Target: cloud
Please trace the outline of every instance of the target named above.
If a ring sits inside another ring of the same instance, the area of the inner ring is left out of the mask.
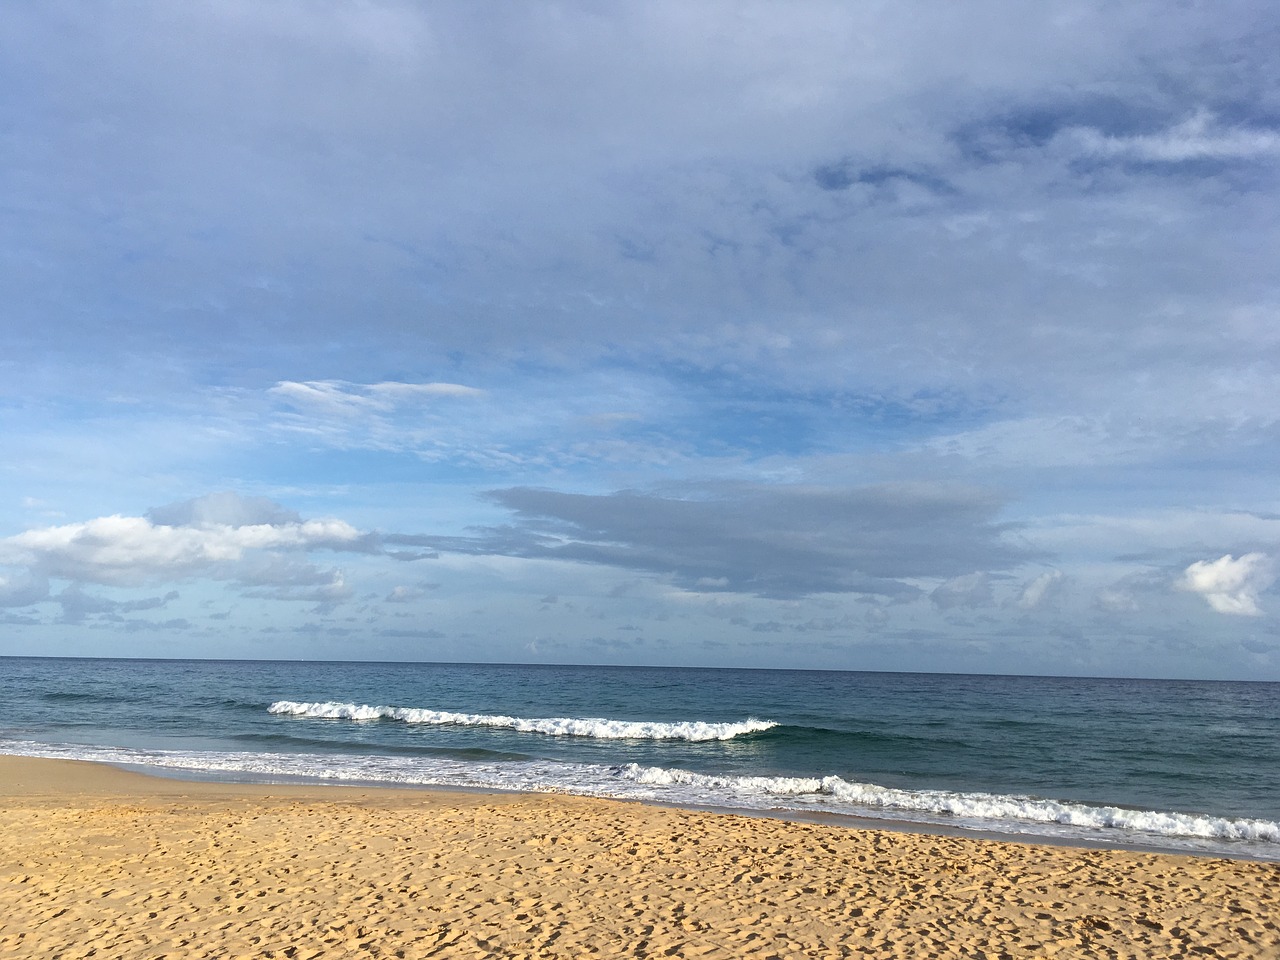
[[[1169,587],[1168,574],[1154,568],[1144,567],[1126,574],[1111,582],[1101,585],[1096,591],[1094,597],[1095,608],[1102,613],[1113,616],[1126,616],[1152,610],[1167,604],[1167,594]]]
[[[581,610],[693,609],[716,602],[753,607],[749,622],[798,626],[833,618],[866,597],[889,637],[912,615],[921,631],[958,625],[936,609],[999,601],[991,616],[1012,619],[1097,596],[1096,626],[1142,631],[1200,601],[1166,602],[1190,560],[1271,548],[1276,521],[1232,512],[1271,508],[1279,424],[1275,197],[1280,154],[1272,5],[1259,1],[962,5],[727,2],[509,5],[501,16],[470,2],[145,2],[113,5],[0,4],[0,193],[0,287],[6,292],[0,370],[0,523],[0,558],[0,605],[17,614],[73,583],[86,595],[203,577],[267,602],[365,595],[368,617],[414,617],[415,572],[384,560],[421,558],[414,546],[569,563],[447,562],[439,607],[482,609],[490,621],[476,656],[498,655],[512,590],[572,598]],[[309,518],[267,499],[218,494],[142,512],[127,505],[164,503],[175,482],[216,490],[227,484],[297,492]],[[1265,606],[1262,593],[1224,591],[1206,603]],[[1062,578],[1019,566],[1031,557],[1063,567]],[[364,555],[350,572],[317,555]],[[575,617],[566,599],[539,619]],[[298,611],[276,611],[284,638]]]
[[[1176,164],[1199,160],[1253,160],[1280,157],[1280,132],[1264,127],[1240,126],[1223,127],[1209,111],[1201,109],[1184,121],[1157,133],[1125,136],[1112,136],[1087,127],[1073,127],[1065,130],[1059,135],[1082,154],[1092,157],[1136,162]]]
[[[186,501],[155,508],[147,512],[147,516],[153,524],[172,527],[188,526],[205,528],[218,526],[239,527],[264,525],[277,526],[303,523],[299,514],[263,497],[245,497],[232,492],[216,492]]]
[[[989,607],[993,601],[993,597],[990,578],[987,574],[978,572],[950,579],[937,587],[930,594],[930,599],[941,609]]]
[[[259,563],[261,554],[304,552],[318,549],[369,552],[377,548],[370,539],[342,520],[304,520],[276,504],[256,498],[241,498],[234,494],[219,494],[151,510],[151,518],[114,515],[82,522],[34,529],[0,540],[0,564],[28,567],[34,576],[111,586],[134,586],[200,577],[235,580]]]
[[[245,596],[273,600],[315,602],[323,608],[328,608],[353,596],[355,591],[346,581],[342,571],[337,569],[323,570],[308,567],[307,575],[284,582],[272,582],[268,585],[256,586],[245,591]]]
[[[414,585],[397,585],[384,597],[385,602],[394,603],[408,603],[426,596],[437,584],[418,584]]]
[[[771,331],[776,344],[811,342],[795,372],[820,359],[838,376],[881,327],[887,293],[929,306],[930,287],[952,308],[1018,329],[1025,312],[999,319],[975,290],[1032,244],[1073,251],[1069,218],[1053,237],[1036,227],[955,245],[927,222],[900,227],[895,204],[870,219],[849,208],[852,193],[925,193],[952,197],[962,213],[990,209],[993,225],[1044,213],[1041,196],[1017,190],[1026,166],[988,183],[952,156],[955,125],[979,122],[1024,100],[1023,122],[1009,135],[1037,136],[1031,115],[1065,90],[1106,90],[1115,112],[1176,97],[1193,77],[1205,88],[1196,102],[1245,102],[1250,68],[1265,55],[1241,41],[1266,14],[1260,4],[1234,6],[1216,22],[1202,10],[1160,11],[1167,29],[1150,30],[1151,8],[1012,11],[1007,5],[923,16],[910,3],[872,11],[819,3],[794,10],[626,3],[568,18],[540,6],[494,18],[464,4],[370,3],[348,10],[284,1],[268,12],[225,15],[206,3],[164,9],[164,31],[151,5],[66,22],[33,10],[5,11],[10,88],[31,94],[13,98],[13,169],[29,184],[30,260],[65,266],[77,255],[100,257],[56,306],[68,325],[78,296],[119,291],[211,324],[224,313],[240,318],[234,337],[203,338],[190,326],[193,354],[210,344],[238,359],[281,339],[328,371],[370,370],[370,380],[441,350],[576,354],[703,340],[723,356],[743,337],[717,335],[724,322]],[[388,397],[337,379],[281,380],[277,397],[348,412]],[[1095,131],[1104,149],[1136,150],[1133,131],[1103,125],[1096,111],[1063,112],[1055,127]],[[1183,141],[1224,142],[1260,128],[1247,122],[1207,121]],[[88,252],[66,239],[92,228],[97,210],[119,217]],[[110,336],[145,336],[153,314],[139,309]],[[1223,76],[1200,70],[1204,47],[1239,67]],[[975,277],[962,299],[945,294],[956,275]],[[844,334],[852,348],[831,352],[813,339]],[[30,304],[49,286],[43,275],[22,285]],[[913,290],[899,280],[926,270],[934,281]],[[891,310],[898,324],[917,325],[912,309]],[[104,161],[87,168],[73,159],[92,150]],[[1075,196],[1092,224],[1101,206]],[[978,331],[976,347],[1001,342]],[[208,224],[194,238],[182,223]]]
[[[1237,558],[1229,554],[1214,560],[1198,561],[1187,567],[1178,585],[1180,589],[1202,595],[1214,610],[1224,614],[1242,616],[1259,616],[1263,613],[1258,604],[1259,594],[1268,589],[1276,580],[1276,568],[1271,556],[1258,552],[1251,552]]]
[[[1031,557],[1033,552],[1011,540],[1009,526],[995,520],[1003,501],[987,491],[924,483],[899,483],[860,487],[838,487],[725,484],[699,488],[680,498],[633,492],[594,496],[520,487],[490,492],[487,498],[515,514],[514,525],[483,530],[478,537],[416,537],[416,542],[444,551],[569,560],[662,574],[688,590],[733,592],[775,597],[800,597],[821,593],[860,593],[909,598],[919,592],[912,579],[962,576],[977,569],[1006,569]]]
[[[1137,613],[1141,608],[1139,603],[1133,592],[1127,590],[1121,583],[1100,588],[1096,596],[1095,601],[1098,609],[1109,614],[1126,614]]]
[[[416,383],[406,383],[390,381],[368,385],[368,394],[376,399],[400,402],[433,398],[471,398],[483,396],[486,391],[461,384],[442,382]]]
[[[117,601],[87,593],[79,584],[72,583],[53,598],[62,606],[62,616],[60,622],[70,624],[82,623],[92,617],[118,622],[124,622],[123,614],[162,608],[179,598],[178,591],[170,591],[162,597],[151,597],[128,601]]]
[[[496,422],[518,418],[510,410],[496,414],[491,404],[477,403],[489,397],[487,391],[457,383],[388,381],[366,384],[340,380],[281,381],[266,391],[267,398],[275,403],[271,424],[276,437],[287,440],[300,437],[310,444],[340,449],[410,452],[424,459],[468,458],[479,461],[504,460],[504,454],[492,436]]]
[[[1029,610],[1036,609],[1051,601],[1054,596],[1059,593],[1065,580],[1064,574],[1059,570],[1052,570],[1039,575],[1025,584],[1016,602],[1019,607]]]
[[[19,607],[31,605],[45,600],[49,593],[49,585],[47,577],[36,574],[25,573],[14,576],[0,575],[0,607]]]
[[[359,384],[335,380],[301,382],[281,381],[267,392],[304,411],[339,417],[353,417],[375,412],[391,412],[399,406],[440,398],[468,398],[484,396],[483,390],[458,384],[436,382],[422,383],[384,382],[369,384]]]

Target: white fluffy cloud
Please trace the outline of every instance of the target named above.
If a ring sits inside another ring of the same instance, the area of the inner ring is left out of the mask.
[[[1262,612],[1258,604],[1259,594],[1271,586],[1276,578],[1275,564],[1268,555],[1253,551],[1237,558],[1229,554],[1214,560],[1198,561],[1187,567],[1178,585],[1181,589],[1202,595],[1215,611],[1230,615],[1259,616]]]
[[[235,523],[209,517],[234,515],[256,519],[262,512],[261,503],[224,494],[163,508],[155,512],[156,516],[186,519],[181,525],[154,521],[150,518],[115,515],[69,524],[34,529],[0,540],[0,564],[26,567],[39,576],[112,586],[134,586],[204,575],[218,579],[238,579],[243,561],[261,552],[324,549],[361,549],[362,534],[343,520],[279,519],[288,515],[278,507],[272,512],[277,522]]]

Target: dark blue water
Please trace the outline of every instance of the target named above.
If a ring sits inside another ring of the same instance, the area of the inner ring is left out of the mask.
[[[574,792],[750,810],[884,818],[967,828],[1280,859],[1280,684],[705,669],[411,664],[94,660],[0,658],[0,752],[96,759],[201,775],[253,779],[312,778]]]

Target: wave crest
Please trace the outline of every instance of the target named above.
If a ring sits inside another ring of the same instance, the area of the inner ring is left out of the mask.
[[[1280,823],[1265,820],[1140,810],[1019,796],[928,790],[906,790],[848,781],[834,775],[821,778],[714,776],[689,771],[628,764],[614,769],[617,776],[644,785],[694,787],[705,793],[729,795],[737,799],[783,797],[825,806],[835,802],[847,813],[887,810],[906,817],[911,815],[942,816],[989,825],[1019,821],[1091,829],[1114,829],[1166,837],[1280,843]]]
[[[467,714],[418,708],[360,705],[351,703],[278,701],[267,707],[270,714],[322,719],[338,719],[362,721],[390,720],[413,724],[490,727],[525,733],[607,739],[678,740],[694,742],[724,740],[772,729],[777,723],[753,719],[731,722],[679,721],[674,722],[617,720],[605,718],[525,718],[499,715]]]

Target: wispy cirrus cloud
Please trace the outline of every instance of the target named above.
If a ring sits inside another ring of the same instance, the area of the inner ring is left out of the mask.
[[[299,382],[282,380],[268,391],[270,395],[286,401],[302,410],[313,410],[332,415],[351,416],[370,411],[389,412],[400,406],[427,402],[434,399],[476,397],[484,396],[484,390],[459,384],[439,382],[411,383],[390,381],[370,384],[360,384],[333,380]]]

